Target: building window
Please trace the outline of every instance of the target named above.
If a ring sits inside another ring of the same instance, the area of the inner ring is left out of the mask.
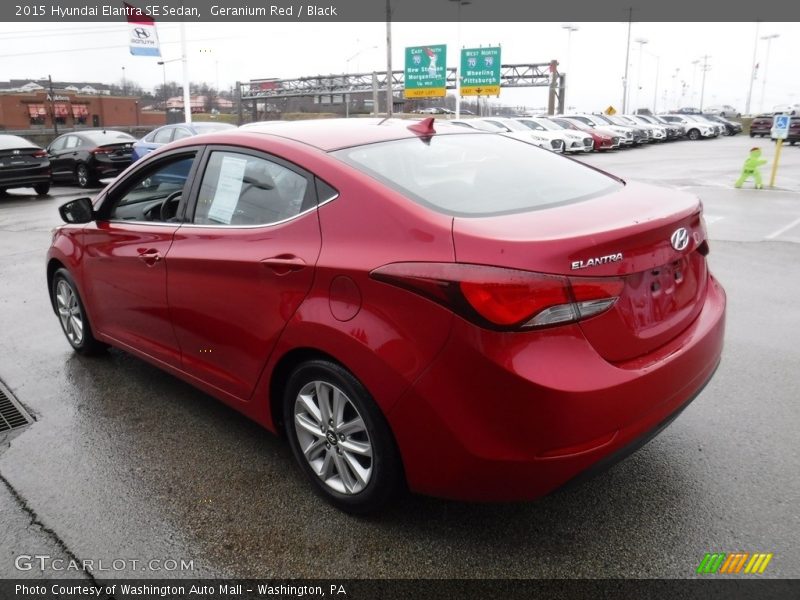
[[[43,104],[29,104],[27,106],[31,125],[44,125],[46,118],[46,112],[45,108]]]
[[[82,125],[86,123],[89,112],[87,105],[75,105],[75,103],[72,107],[73,117],[76,124],[80,124]]]

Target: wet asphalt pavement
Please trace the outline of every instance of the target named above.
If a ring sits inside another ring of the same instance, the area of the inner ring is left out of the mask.
[[[52,228],[60,223],[56,207],[79,192],[70,188],[53,188],[53,196],[40,199],[14,192],[0,201],[0,377],[37,420],[0,447],[0,532],[0,577],[37,576],[14,570],[15,556],[40,553],[108,563],[115,559],[192,561],[192,571],[151,571],[129,566],[115,574],[142,577],[234,576],[241,577],[678,577],[691,577],[705,552],[773,552],[765,577],[800,577],[800,401],[800,148],[785,148],[778,184],[784,191],[732,190],[731,185],[753,141],[743,137],[686,142],[579,158],[623,176],[662,183],[698,193],[704,200],[712,242],[711,268],[727,290],[729,302],[726,346],[721,367],[707,388],[666,431],[633,456],[585,484],[535,502],[500,505],[465,504],[408,496],[383,514],[364,519],[344,516],[318,499],[303,479],[286,444],[215,400],[138,359],[116,350],[98,359],[72,354],[47,300],[43,263]]]

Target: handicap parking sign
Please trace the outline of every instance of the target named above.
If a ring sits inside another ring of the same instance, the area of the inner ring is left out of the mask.
[[[786,115],[775,115],[773,119],[773,125],[771,133],[771,137],[774,139],[785,139],[788,137],[790,122],[790,116]]]

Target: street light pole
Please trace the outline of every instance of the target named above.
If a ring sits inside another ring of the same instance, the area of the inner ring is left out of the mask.
[[[455,2],[457,6],[457,16],[456,63],[455,73],[456,81],[455,115],[455,119],[460,119],[461,89],[461,75],[460,71],[461,53],[461,7],[471,4],[471,0],[448,0],[451,2]],[[448,71],[445,63],[445,73]]]
[[[745,114],[749,116],[750,111],[753,87],[756,74],[756,68],[757,52],[759,37],[760,22],[756,22],[756,28],[754,45],[753,50],[753,56],[748,92],[745,109]]]
[[[164,102],[165,122],[167,121],[167,104],[168,100],[166,84],[166,72],[165,65],[171,62],[175,62],[183,59],[179,58],[159,61],[156,63],[162,67],[163,85],[162,89],[164,98]]]
[[[568,35],[566,64],[563,71],[569,76],[571,69],[571,37],[573,32],[579,31],[579,27],[572,24],[562,24],[561,28],[567,31]],[[567,96],[566,96],[568,84],[567,82],[571,80],[569,77],[564,79],[564,88],[562,92],[563,103],[566,108],[567,105]]]
[[[391,26],[391,0],[386,0],[386,35],[387,69],[387,90],[386,94],[387,108],[387,119],[393,115],[393,90],[392,55]]]
[[[772,40],[780,37],[779,34],[773,34],[764,36],[759,39],[766,40],[767,44],[766,55],[764,66],[762,84],[761,100],[760,105],[761,112],[765,111],[764,101],[765,103],[765,94],[767,82],[767,77],[770,53],[771,43]]]
[[[637,71],[637,81],[635,99],[635,104],[638,105],[639,103],[639,94],[641,87],[641,75],[643,55],[643,49],[644,45],[648,43],[648,40],[644,38],[638,38],[634,40],[640,46],[639,53],[639,57]],[[637,109],[634,106],[633,108],[634,114]]]
[[[52,118],[54,129],[54,135],[58,136],[57,118],[55,111],[55,99],[51,75],[48,75],[49,88],[51,104],[51,110]]]
[[[653,112],[655,114],[657,114],[657,109],[658,87],[660,67],[660,56],[654,55],[657,62],[656,66],[655,81],[654,91]]]
[[[375,44],[367,48],[363,48],[355,53],[350,57],[346,59],[345,66],[345,74],[349,74],[349,66],[350,62],[368,50],[376,49],[377,47]],[[345,117],[349,119],[350,99],[350,95],[348,91],[345,91]],[[357,71],[359,66],[360,65],[356,65]],[[343,77],[343,87],[345,82]]]
[[[696,72],[697,66],[701,61],[698,59],[691,62],[693,67],[692,76],[692,81],[691,88],[692,90],[691,99],[693,105],[695,101],[696,87]]]
[[[709,55],[704,55],[703,57],[702,75],[701,92],[699,109],[702,113],[704,102],[704,94],[706,75],[707,72],[710,68],[708,62]]]
[[[632,19],[632,6],[629,10],[628,28],[626,50],[625,66],[623,82],[623,91],[622,110],[623,114],[627,112],[628,82],[630,51]]]

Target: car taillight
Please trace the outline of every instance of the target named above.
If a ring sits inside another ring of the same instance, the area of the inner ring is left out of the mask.
[[[581,320],[604,312],[615,303],[625,284],[619,278],[589,278],[560,276],[491,266],[451,263],[420,263],[406,262],[389,264],[370,272],[371,278],[415,292],[448,308],[470,321],[485,328],[508,331],[547,327]]]
[[[111,154],[115,151],[112,149],[99,147],[92,150],[91,149],[91,154],[95,155],[106,154]]]
[[[43,158],[48,156],[47,152],[44,150],[37,150],[31,155],[35,158]]]

